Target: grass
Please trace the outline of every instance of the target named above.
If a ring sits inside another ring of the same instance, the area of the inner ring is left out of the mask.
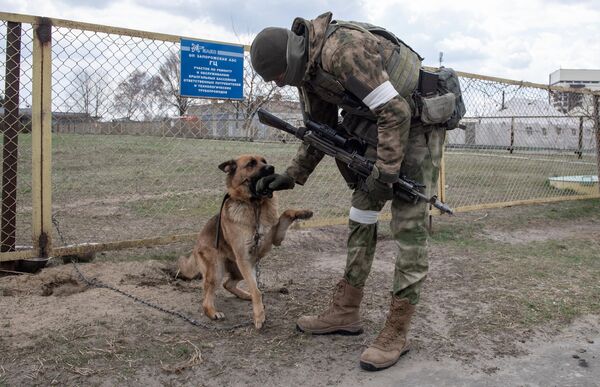
[[[283,171],[292,159],[298,144],[268,143],[123,135],[91,135],[61,134],[53,136],[52,175],[53,214],[62,226],[62,233],[68,237],[68,243],[78,243],[86,241],[101,242],[172,234],[175,227],[180,232],[196,232],[198,226],[216,213],[223,194],[224,174],[216,167],[219,163],[242,153],[262,153],[278,172]],[[508,153],[495,150],[479,151],[451,150],[446,153],[447,181],[447,202],[454,207],[485,203],[562,195],[571,196],[572,192],[558,191],[547,184],[547,177],[566,174],[597,174],[595,160],[589,154],[579,161],[575,155],[563,154]],[[315,220],[347,216],[350,203],[350,193],[332,160],[328,158],[319,165],[305,185],[279,195],[281,207],[307,207],[315,212]],[[30,244],[31,226],[31,136],[23,133],[20,137],[19,186],[19,244]]]
[[[483,155],[481,151],[473,152],[458,151],[446,153],[446,166],[447,200],[457,207],[483,203],[504,202],[527,199],[573,195],[573,192],[562,191],[550,186],[547,179],[550,177],[568,175],[597,175],[596,159],[589,155],[580,160],[575,155],[565,154],[550,155],[542,154],[516,154],[510,157],[507,152],[487,151]]]
[[[139,254],[125,253],[126,259],[129,261],[145,261],[149,260],[156,261],[173,262],[181,255],[171,249],[168,251],[158,251],[150,253],[146,252],[140,252]],[[103,259],[103,261],[111,261],[114,259],[111,259],[112,255],[107,259]]]
[[[578,201],[504,209],[491,210],[486,213],[463,214],[452,218],[446,217],[436,218],[431,243],[433,247],[445,252],[452,257],[464,257],[454,263],[456,271],[462,273],[465,281],[472,281],[468,288],[478,289],[482,294],[475,298],[485,303],[494,300],[489,313],[478,312],[473,319],[479,325],[493,330],[508,326],[526,328],[550,322],[568,323],[576,317],[588,314],[600,314],[600,241],[594,232],[586,231],[585,224],[597,230],[600,223],[600,200],[583,200]],[[502,231],[516,235],[524,235],[537,230],[549,230],[542,240],[507,242],[489,238],[486,233]],[[581,233],[553,231],[581,228]],[[465,285],[457,283],[458,288]]]

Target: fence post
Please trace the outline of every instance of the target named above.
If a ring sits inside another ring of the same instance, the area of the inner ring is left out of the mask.
[[[509,150],[512,155],[514,148],[514,124],[515,118],[513,117],[511,117],[511,128],[510,145]]]
[[[578,144],[578,149],[575,153],[578,155],[578,159],[582,159],[583,145],[583,125],[584,117],[582,116],[580,117],[579,118],[579,125]]]
[[[440,160],[440,164],[439,168],[438,179],[437,195],[440,201],[445,202],[446,200],[446,192],[445,188],[446,184],[446,164],[445,162],[446,158],[446,154],[445,150],[448,139],[448,135],[446,134],[442,152],[442,156]],[[432,233],[433,231],[433,218],[432,214],[433,206],[429,204],[429,232]],[[442,212],[436,209],[438,213],[442,214]]]
[[[4,115],[2,124],[3,136],[2,212],[1,217],[1,252],[8,252],[15,251],[16,237],[16,211],[17,189],[18,147],[18,137],[20,129],[19,110],[20,88],[21,29],[21,23],[7,22],[6,54]]]
[[[597,164],[597,173],[599,180],[598,188],[600,193],[600,115],[599,111],[600,97],[596,93],[593,97],[593,112],[594,128],[596,136],[596,142]]]
[[[33,74],[32,97],[32,185],[33,211],[33,243],[36,248],[38,257],[47,257],[51,254],[52,225],[51,192],[52,188],[51,179],[52,133],[51,125],[52,121],[51,91],[51,36],[52,28],[51,21],[46,18],[40,18],[35,26],[33,41]]]

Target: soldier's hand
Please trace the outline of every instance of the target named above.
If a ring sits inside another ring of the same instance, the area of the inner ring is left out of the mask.
[[[368,190],[369,197],[376,201],[385,201],[393,199],[393,191],[392,184],[397,179],[397,175],[391,175],[380,172],[376,166],[374,166],[372,172],[367,178],[365,182]]]
[[[257,181],[256,186],[256,191],[260,194],[266,194],[270,192],[289,189],[293,189],[295,185],[295,182],[293,178],[285,174],[273,174],[262,178]]]

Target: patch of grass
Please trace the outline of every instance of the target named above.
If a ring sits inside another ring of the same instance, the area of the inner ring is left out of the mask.
[[[168,198],[157,198],[134,201],[127,204],[126,207],[137,215],[144,216],[151,214],[155,216],[179,216],[209,218],[217,214],[223,198],[223,194],[204,195],[201,197],[195,194],[186,194]]]
[[[569,322],[575,317],[587,314],[600,314],[600,261],[597,254],[600,248],[599,244],[589,240],[563,240],[559,241],[536,242],[523,245],[509,245],[498,243],[490,243],[487,248],[471,252],[471,254],[479,252],[483,256],[492,254],[494,258],[487,260],[473,270],[481,271],[483,278],[494,278],[493,286],[504,290],[512,295],[512,305],[509,317],[525,326],[536,325],[552,321]],[[508,305],[499,304],[500,311]],[[482,287],[491,285],[481,283]]]
[[[444,223],[435,228],[434,232],[431,235],[432,242],[437,244],[452,243],[461,246],[466,246],[479,243],[480,241],[475,238],[477,234],[480,230],[477,224],[465,222],[457,222],[455,223]]]
[[[20,371],[15,368],[7,369],[7,375],[0,375],[0,385],[19,385],[46,384],[50,373],[63,385],[77,385],[94,383],[90,377],[106,378],[115,377],[124,381],[135,374],[141,367],[160,368],[164,364],[178,364],[194,355],[195,346],[191,345],[188,339],[190,335],[186,335],[185,339],[177,334],[172,334],[162,331],[157,335],[149,334],[153,329],[146,323],[133,320],[119,326],[112,322],[98,330],[90,326],[75,326],[66,331],[55,330],[57,327],[49,327],[48,334],[25,346],[11,349],[11,358],[20,359]],[[52,368],[46,368],[34,379],[29,379],[26,370],[39,366],[39,358],[52,361]],[[208,339],[202,338],[201,342],[208,343]]]
[[[516,309],[515,321],[526,327],[539,325],[545,323],[554,322],[567,323],[571,321],[576,317],[590,313],[598,313],[599,309],[598,303],[591,302],[590,304],[573,302],[571,299],[547,298],[548,299],[536,297],[535,298],[517,299],[518,304],[520,308]]]
[[[563,175],[593,175],[597,173],[595,159],[590,155],[580,160],[572,155],[564,154],[522,153],[511,155],[506,152],[487,150],[468,151],[464,150],[446,151],[446,180],[448,187],[446,191],[447,200],[452,205],[456,207],[481,203],[502,202],[540,197],[563,196],[571,196],[572,192],[558,190],[548,185],[548,177]]]
[[[600,200],[583,200],[569,202],[491,210],[484,212],[434,218],[434,232],[431,237],[432,247],[448,252],[454,272],[460,273],[460,281],[452,278],[443,279],[456,291],[468,290],[465,296],[474,305],[481,303],[489,307],[479,311],[465,320],[466,326],[492,333],[502,329],[528,328],[551,322],[557,326],[568,323],[578,316],[600,313],[600,240],[588,231],[575,235],[571,232],[556,235],[551,239],[512,244],[489,238],[485,231],[505,229],[513,233],[528,233],[530,229],[538,232],[546,227],[573,229],[578,221],[596,224],[600,218]]]
[[[179,256],[189,254],[191,250],[191,243],[181,243],[174,245],[159,246],[148,248],[131,249],[115,251],[98,254],[95,261],[101,262],[141,261],[152,260],[167,262],[175,261]]]
[[[569,220],[593,218],[598,219],[600,204],[600,199],[592,199],[588,200],[584,200],[571,202],[566,202],[561,205],[549,208],[545,215],[548,219],[556,219]]]
[[[189,346],[183,345],[176,345],[174,349],[174,353],[175,357],[180,358],[188,357],[189,356],[191,352],[190,348],[187,347]]]
[[[171,251],[166,251],[162,253],[158,252],[136,255],[130,255],[127,260],[137,261],[152,260],[163,261],[167,261],[167,262],[176,260],[181,254]]]

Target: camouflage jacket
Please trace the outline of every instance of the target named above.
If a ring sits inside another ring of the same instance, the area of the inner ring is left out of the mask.
[[[331,87],[323,87],[323,83],[332,81],[349,91],[367,105],[377,122],[377,166],[381,171],[391,174],[398,174],[404,155],[404,150],[410,129],[411,108],[407,101],[392,86],[385,68],[386,53],[393,51],[396,46],[385,39],[366,32],[350,28],[337,28],[333,34],[326,34],[332,18],[332,13],[326,13],[311,21],[299,18],[294,21],[292,29],[295,33],[304,35],[308,43],[308,62],[302,83],[299,89],[305,112],[314,120],[336,127],[338,120],[338,108],[341,104],[339,97],[330,92]],[[324,156],[320,151],[302,144],[286,173],[291,176],[300,184],[304,184],[310,174]],[[323,78],[320,69],[324,70],[330,77]]]

